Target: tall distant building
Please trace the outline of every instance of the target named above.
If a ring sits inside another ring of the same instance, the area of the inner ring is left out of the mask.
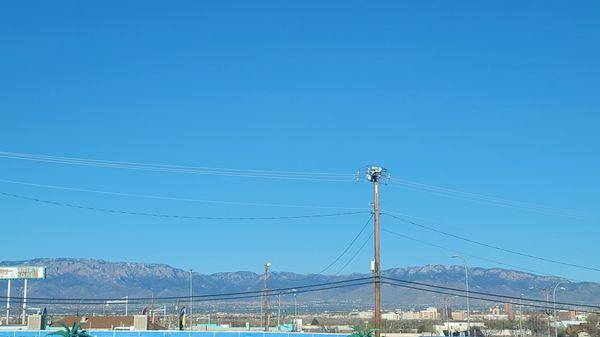
[[[495,306],[494,307],[490,309],[491,314],[495,316],[497,316],[501,315],[501,310],[499,306],[497,305]]]
[[[516,308],[514,304],[512,303],[505,303],[504,306],[504,312],[508,317],[508,319],[512,320],[516,318]]]
[[[442,319],[447,321],[448,320],[452,320],[453,318],[452,310],[450,306],[446,305],[440,309]]]

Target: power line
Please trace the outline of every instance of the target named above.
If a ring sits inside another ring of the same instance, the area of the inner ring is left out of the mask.
[[[382,231],[393,235],[399,237],[414,241],[423,244],[444,250],[454,253],[459,253],[459,254],[471,257],[496,264],[501,265],[536,274],[546,276],[567,279],[580,282],[582,281],[569,278],[563,276],[553,275],[534,270],[519,266],[480,256],[469,253],[459,250],[446,247],[416,238],[403,234],[386,229],[382,229]]]
[[[373,278],[369,276],[337,281],[316,283],[314,284],[302,285],[291,287],[286,287],[270,289],[271,292],[290,291],[302,289],[344,284],[360,281],[365,281]],[[121,300],[123,297],[95,298],[67,298],[45,297],[27,297],[27,301],[31,300],[46,301],[60,301],[62,304],[64,300],[84,304],[89,301],[99,301],[103,303],[107,301]],[[199,295],[190,296],[194,299],[240,295],[255,294],[261,294],[265,291],[264,290],[259,290],[243,291],[223,293]],[[189,299],[190,295],[183,295],[179,296],[169,296],[147,297],[129,297],[128,301],[145,301],[154,300],[158,301],[163,300],[174,300]],[[16,297],[14,295],[11,299],[21,300],[25,297]],[[0,296],[1,299],[6,299],[6,296]]]
[[[554,215],[578,219],[589,219],[594,216],[571,210],[559,209],[537,204],[526,203],[475,193],[435,186],[402,179],[390,178],[390,185],[400,188],[415,190],[432,194],[451,197],[459,199],[479,202],[496,206],[527,210]]]
[[[359,253],[363,250],[367,243],[369,243],[372,238],[373,238],[374,232],[375,231],[372,231],[369,236],[358,249],[351,257],[336,273],[336,275],[338,275],[354,260]]]
[[[596,308],[600,309],[600,305],[596,305],[577,303],[552,301],[529,298],[498,294],[486,292],[482,292],[471,290],[468,293],[496,297],[514,300],[523,300],[531,302],[535,302],[549,304],[555,304],[565,305],[585,307],[592,308]],[[398,282],[416,285],[434,288],[459,292],[466,292],[462,289],[419,282],[406,280],[384,276],[382,278]]]
[[[0,192],[0,195],[13,198],[51,205],[71,208],[102,212],[108,213],[130,215],[166,218],[205,220],[283,220],[290,219],[313,218],[331,217],[340,216],[362,214],[370,212],[368,211],[345,212],[322,214],[303,215],[291,216],[276,216],[254,217],[222,217],[200,216],[165,214],[141,212],[103,208],[54,201],[4,192]]]
[[[327,290],[337,289],[371,284],[373,282],[358,282],[360,283],[346,284],[333,286],[323,287],[315,289],[308,289],[296,291],[289,290],[282,292],[276,292],[271,290],[270,292],[265,295],[269,296],[273,296],[306,293],[311,292],[315,292]],[[263,296],[263,294],[258,294],[254,295],[242,296],[231,298],[222,299],[218,298],[214,299],[214,298],[195,300],[193,300],[199,302],[210,301],[214,301],[235,299],[256,298]]]
[[[134,162],[115,161],[91,159],[70,157],[41,155],[22,153],[0,151],[0,157],[3,157],[15,159],[36,160],[51,160],[77,162],[104,164],[127,165],[131,165],[157,167],[169,168],[190,169],[198,170],[221,171],[225,171],[245,173],[250,172],[260,174],[277,174],[300,175],[331,176],[354,176],[354,173],[341,173],[319,172],[295,171],[267,170],[245,169],[239,169],[216,167],[208,167],[188,166],[174,165],[158,164]]]
[[[268,296],[285,295],[328,290],[372,284],[373,276],[338,281],[318,283],[316,284],[271,289]],[[381,277],[385,280],[380,283],[421,291],[437,293],[460,297],[467,297],[461,293],[465,290],[456,288],[400,279],[386,276]],[[487,298],[474,296],[470,295],[471,298],[492,302],[500,301],[497,298],[517,300],[552,305],[556,304],[574,307],[600,308],[600,306],[582,303],[562,302],[558,302],[529,298],[498,294],[486,292],[470,291],[471,294],[487,296]],[[71,304],[91,305],[96,304],[104,304],[108,301],[117,300],[122,298],[56,298],[28,297],[27,303],[64,305]],[[222,301],[236,299],[256,298],[263,296],[264,290],[235,292],[200,295],[192,295],[193,301],[197,302],[212,301]],[[151,299],[163,302],[185,299],[189,299],[189,296],[169,296],[167,297],[157,297],[151,298],[147,297],[129,298],[128,304],[142,304]],[[553,308],[549,306],[529,304],[522,304],[525,306],[544,308]],[[13,297],[15,304],[23,300],[23,297]],[[6,299],[5,295],[0,298]]]
[[[121,161],[113,161],[70,157],[41,155],[24,153],[0,151],[0,157],[17,160],[22,160],[60,164],[136,170],[177,173],[202,174],[206,175],[279,179],[347,182],[356,181],[356,173],[338,173],[270,170],[242,169],[207,167],[171,165]],[[481,202],[498,206],[524,209],[576,218],[589,218],[590,215],[568,210],[553,208],[537,204],[525,203],[464,191],[420,183],[404,179],[390,178],[390,185],[401,188],[406,188],[434,194]]]
[[[60,164],[109,168],[148,171],[160,172],[196,174],[218,176],[225,176],[255,178],[283,179],[292,180],[322,181],[343,182],[350,182],[355,181],[356,174],[352,173],[334,173],[312,172],[286,171],[221,168],[168,165],[162,164],[153,164],[134,162],[127,162],[65,157],[41,155],[0,151],[0,157],[11,159]]]
[[[439,290],[419,288],[404,284],[399,284],[387,281],[382,281],[381,283],[393,286],[433,293],[465,298],[467,295],[457,293],[453,293]],[[488,298],[468,295],[470,299],[475,299],[484,301],[489,302],[498,303],[502,303],[502,301],[492,298]],[[526,303],[520,303],[519,305],[527,307],[539,308],[544,309],[553,309],[553,306],[549,306],[541,305]],[[593,311],[577,309],[577,311],[581,312],[590,313],[598,313],[597,311]],[[560,307],[556,307],[557,310],[571,310],[574,308]],[[573,305],[573,307],[578,307],[577,305]]]
[[[35,183],[3,179],[0,179],[0,182],[4,183],[52,189],[78,192],[91,193],[124,197],[130,197],[151,199],[177,201],[192,202],[241,206],[252,206],[269,207],[292,208],[321,209],[336,209],[359,210],[366,210],[366,208],[353,207],[308,205],[288,204],[260,203],[255,202],[233,201],[214,200],[202,199],[171,197],[119,192],[107,191],[73,187],[61,186]]]
[[[463,294],[464,290],[397,279],[384,276],[381,282],[383,284],[420,291],[441,294],[458,297],[467,297]],[[349,279],[346,284],[333,284],[337,282],[324,283],[320,285],[316,285],[306,286],[312,288],[297,290],[302,287],[272,289],[267,296],[287,295],[321,291],[366,285],[372,284],[373,277],[363,278],[361,282],[356,282],[358,279],[353,280],[351,284]],[[472,299],[476,299],[488,302],[502,302],[499,298],[510,299],[518,299],[526,302],[521,305],[529,307],[548,309],[552,309],[554,302],[535,299],[515,297],[490,293],[474,292],[471,293],[489,297],[483,297],[468,295]],[[194,296],[193,302],[226,301],[240,299],[245,299],[256,298],[264,296],[263,290],[256,291]],[[74,300],[70,302],[56,302],[56,299],[41,300],[28,298],[28,303],[37,304],[70,305],[80,304],[81,305],[102,305],[107,302],[104,300],[96,300],[93,302],[84,302],[80,300]],[[555,304],[568,306],[556,309],[565,310],[584,307],[593,308],[600,308],[597,306],[577,303],[561,302]],[[190,298],[187,296],[154,299],[163,303],[170,303],[177,299]],[[128,303],[133,305],[138,304],[145,304],[149,298],[138,299],[131,299]],[[422,288],[414,286],[408,284],[421,285],[429,288]],[[577,310],[581,312],[595,312],[578,309]],[[15,303],[23,303],[18,300],[14,300]],[[542,303],[540,304],[532,304],[527,302]],[[395,282],[404,283],[409,283],[407,284],[399,284]]]
[[[342,252],[339,256],[338,256],[328,265],[323,269],[316,274],[322,274],[330,268],[341,259],[352,246],[360,236],[369,224],[373,218],[373,214],[371,214],[371,215],[367,221],[363,226],[361,229]]]
[[[600,268],[593,267],[576,264],[543,257],[537,256],[530,254],[505,248],[474,240],[454,234],[443,231],[433,227],[422,224],[412,220],[394,215],[388,212],[381,212],[383,214],[401,221],[407,223],[450,237],[489,248],[529,258],[552,263],[582,269],[594,271],[600,271]]]
[[[348,284],[334,286],[324,287],[313,289],[308,289],[297,291],[288,291],[277,293],[269,292],[266,296],[288,295],[322,291],[336,289],[372,284],[372,282],[362,282],[358,283]],[[220,298],[221,297],[210,298],[192,299],[192,302],[226,301],[237,299],[244,299],[259,298],[265,296],[264,294],[254,294],[250,295],[231,296]],[[106,301],[96,302],[58,302],[58,303],[38,301],[30,301],[28,297],[27,303],[36,304],[70,305],[74,305],[78,304],[83,305],[104,305]],[[141,304],[146,304],[148,301],[128,301],[128,304],[132,305]],[[172,300],[170,301],[161,301],[158,303],[175,303],[177,302]],[[19,301],[14,301],[14,303],[24,303]]]

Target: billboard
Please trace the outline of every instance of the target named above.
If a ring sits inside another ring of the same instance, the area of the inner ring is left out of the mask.
[[[0,267],[0,279],[46,279],[46,267],[31,267],[25,266],[23,267]]]

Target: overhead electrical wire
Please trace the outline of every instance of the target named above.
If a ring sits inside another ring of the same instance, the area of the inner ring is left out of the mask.
[[[123,197],[129,197],[151,199],[175,201],[194,202],[200,203],[217,204],[240,206],[276,207],[281,208],[295,208],[318,209],[333,209],[356,210],[368,210],[364,207],[327,206],[317,205],[282,204],[270,203],[265,203],[238,201],[211,200],[207,199],[199,199],[161,196],[157,195],[151,195],[119,192],[99,190],[83,188],[71,187],[36,183],[2,179],[0,179],[0,183],[5,183],[26,186],[68,191],[90,193]]]
[[[447,232],[441,230],[409,219],[404,217],[397,216],[389,212],[383,212],[380,214],[385,215],[406,223],[440,234],[457,239],[474,244],[504,252],[546,262],[582,269],[600,272],[600,268],[593,267],[561,261],[554,259],[538,256],[523,252],[505,248],[482,242]]]
[[[555,208],[537,204],[526,203],[475,193],[420,183],[404,179],[390,178],[389,185],[399,188],[408,189],[465,200],[480,202],[496,206],[527,210],[554,215],[578,219],[596,219],[591,215],[576,211]]]
[[[225,301],[237,299],[245,299],[261,297],[265,295],[269,296],[286,295],[320,291],[373,284],[374,277],[366,277],[340,281],[301,286],[269,289],[266,293],[262,290],[203,295],[195,295],[191,297],[193,302],[220,301]],[[507,299],[523,301],[520,305],[529,307],[551,309],[556,305],[569,307],[557,307],[557,309],[566,310],[576,308],[581,312],[596,312],[579,309],[584,308],[600,309],[600,306],[581,303],[559,302],[482,292],[471,290],[468,298],[491,302],[499,302]],[[463,298],[467,296],[464,289],[455,288],[382,276],[381,284],[385,284],[420,291],[441,294]],[[112,300],[122,300],[122,298],[100,299],[64,299],[31,297],[27,299],[28,303],[61,305],[74,304],[86,305],[103,304]],[[183,300],[190,301],[190,296],[170,296],[172,297],[132,298],[126,302],[133,305],[146,303],[150,300],[165,303],[164,301]],[[20,297],[13,302],[18,303],[24,299]]]
[[[333,261],[320,271],[315,274],[322,274],[326,271],[328,270],[344,256],[360,236],[369,224],[373,218],[373,214],[371,214],[367,221],[362,227],[360,230],[351,241],[345,248]]]
[[[372,282],[358,282],[360,283],[345,284],[332,286],[322,287],[314,289],[308,289],[296,291],[289,290],[285,291],[274,292],[270,289],[266,294],[266,296],[271,297],[282,295],[298,294],[328,290],[344,288],[353,287],[370,284]],[[223,299],[221,298],[210,298],[198,299],[192,300],[196,302],[216,301],[236,299],[256,298],[265,296],[262,294],[255,295],[240,296],[236,297]]]
[[[195,174],[218,176],[227,176],[253,178],[280,179],[295,180],[320,181],[345,182],[352,182],[356,180],[356,173],[335,173],[313,172],[286,171],[224,168],[208,167],[184,166],[133,162],[113,161],[68,157],[52,156],[0,151],[0,158],[2,158],[59,164],[85,166],[146,171]]]
[[[446,295],[456,297],[466,298],[466,294],[455,293],[444,291],[432,289],[425,289],[412,286],[404,284],[400,284],[388,281],[381,281],[380,283],[392,286],[433,293]],[[572,310],[576,308],[580,308],[577,304],[570,307],[561,307],[559,306],[555,307],[552,305],[543,305],[533,304],[525,302],[520,302],[519,306],[536,308],[541,309],[545,309],[568,310]],[[480,300],[485,302],[500,303],[504,302],[498,299],[475,296],[469,295],[469,299],[474,300]],[[594,311],[582,309],[577,309],[578,312],[587,313],[599,313],[599,311]]]
[[[184,169],[207,170],[211,171],[213,170],[235,172],[246,173],[250,172],[260,174],[279,174],[302,175],[329,176],[354,176],[354,173],[334,173],[318,172],[296,171],[267,170],[245,169],[239,169],[215,167],[208,167],[188,166],[174,165],[158,164],[134,162],[113,161],[81,158],[54,156],[32,154],[0,151],[0,157],[16,159],[35,160],[49,160],[90,163],[107,164],[126,165],[149,166],[153,167],[176,168]]]
[[[537,270],[496,260],[466,252],[458,249],[450,248],[430,242],[416,238],[384,228],[380,230],[394,236],[399,237],[444,250],[453,253],[457,253],[462,255],[489,262],[495,264],[512,268],[516,270],[532,273],[538,275],[560,279],[568,280],[572,282],[588,282],[582,280],[570,277],[562,276],[564,275],[551,274]]]
[[[279,179],[350,182],[355,181],[357,177],[356,173],[337,173],[270,170],[222,168],[212,167],[171,165],[121,161],[114,161],[82,158],[59,156],[54,156],[14,152],[0,151],[0,158],[61,164],[135,170],[178,173],[201,174],[205,175]],[[526,203],[443,187],[416,182],[404,179],[389,178],[389,184],[395,187],[404,188],[467,200],[476,201],[503,207],[517,208],[581,219],[589,219],[591,215],[569,210],[559,209],[537,204]]]
[[[581,282],[582,281],[562,276],[549,274],[539,271],[515,265],[484,257],[476,255],[459,250],[447,247],[419,239],[400,233],[384,228],[382,228],[381,231],[399,237],[437,248],[450,252],[454,253],[458,253],[465,256],[473,257],[473,258],[512,268],[544,276],[553,277],[572,280],[573,281]]]
[[[104,208],[54,201],[27,196],[4,192],[0,192],[0,195],[13,198],[51,205],[71,208],[102,212],[107,213],[164,218],[188,219],[199,220],[284,220],[291,219],[314,218],[333,217],[368,213],[370,211],[364,211],[344,212],[320,214],[285,216],[242,217],[228,217],[180,215],[142,212]]]
[[[482,292],[470,289],[468,294],[475,294],[514,300],[525,300],[529,302],[533,302],[549,304],[555,304],[566,305],[583,307],[600,309],[600,305],[596,305],[579,303],[554,301],[530,298],[521,297],[508,295],[497,294],[488,292]],[[438,285],[420,282],[405,280],[391,277],[385,276],[380,276],[384,279],[409,284],[428,287],[433,288],[453,291],[460,292],[465,292],[465,289],[462,289]]]
[[[311,289],[307,289],[294,292],[290,291],[273,293],[270,289],[266,296],[271,297],[279,295],[283,295],[298,294],[321,291],[343,288],[353,287],[370,284],[372,282],[363,282],[359,283],[348,284]],[[238,299],[242,299],[259,298],[266,295],[262,294],[254,294],[252,295],[244,295],[223,297],[203,298],[197,298],[190,300],[195,303],[199,302],[220,301],[226,301]],[[51,302],[35,300],[34,302],[27,299],[27,304],[41,304],[64,305],[103,305],[107,302]],[[128,305],[144,304],[148,303],[148,301],[128,301]],[[156,303],[173,303],[173,300],[167,301],[154,299]],[[182,300],[189,302],[189,298],[182,298]],[[19,301],[15,301],[15,303],[24,303]]]
[[[206,298],[230,296],[254,294],[261,294],[266,291],[262,289],[260,290],[243,291],[213,294],[195,295],[191,296],[187,295],[175,296],[138,297],[129,297],[127,301],[148,301],[153,300],[157,301],[164,300],[174,300],[201,299]],[[325,282],[295,286],[291,287],[272,288],[267,291],[270,293],[277,293],[286,291],[301,292],[297,289],[319,288],[318,287],[337,285],[353,285],[357,282],[372,280],[373,276],[369,276],[337,281]],[[53,301],[62,303],[69,302],[85,304],[92,301],[100,303],[104,303],[107,301],[111,301],[124,300],[120,297],[90,298],[77,298],[35,297],[29,296],[26,301]],[[11,300],[23,300],[25,297],[13,296],[12,295]],[[6,296],[0,296],[0,299],[6,299]]]
[[[67,157],[50,156],[0,151],[0,157],[12,159],[61,164],[148,171],[178,173],[201,174],[219,176],[230,176],[256,178],[306,180],[325,181],[355,181],[355,173],[329,173],[267,170],[236,169],[184,166],[112,161]],[[519,208],[565,216],[582,218],[588,216],[569,211],[551,208],[542,205],[522,203],[475,193],[456,190],[399,179],[392,178],[389,183],[396,187],[414,189],[431,193],[493,204],[497,206]],[[52,201],[4,192],[0,192],[0,195],[59,206],[112,213],[145,216],[175,218],[213,220],[273,220],[324,217],[348,215],[366,213],[365,211],[310,215],[266,217],[218,217],[175,215],[127,211],[95,207]],[[588,270],[600,271],[600,268],[581,265],[538,256],[505,248],[474,240],[440,230],[405,218],[399,217],[388,212],[381,213],[404,222],[444,235],[489,248],[542,261]],[[223,201],[200,200],[139,195],[124,193],[91,190],[9,181],[2,182],[19,183],[26,185],[84,192],[174,200],[220,203],[228,203]],[[342,258],[366,228],[366,224],[359,234],[334,262],[334,264]],[[358,254],[370,239],[370,236],[340,271]],[[483,258],[491,262],[502,264],[501,262]],[[261,205],[253,203],[240,203],[238,204]],[[284,207],[294,207],[290,205],[277,205]],[[234,204],[237,202],[228,202]]]
[[[336,275],[339,275],[356,257],[364,248],[369,241],[370,243],[371,238],[373,237],[374,233],[375,232],[371,231],[370,235],[356,251],[351,257],[336,273]]]

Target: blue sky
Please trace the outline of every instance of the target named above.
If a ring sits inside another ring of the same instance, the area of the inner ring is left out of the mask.
[[[234,2],[105,2],[47,3],[4,2],[0,6],[0,151],[164,164],[248,169],[352,173],[372,162],[388,167],[393,177],[587,214],[583,219],[472,202],[387,185],[382,188],[382,208],[430,220],[440,229],[514,250],[598,268],[599,179],[600,3],[589,1],[408,2],[386,1],[375,4],[362,1]],[[360,229],[369,215],[278,221],[200,221],[111,214],[53,206],[5,197],[0,197],[2,260],[17,260],[43,256],[67,256],[164,263],[205,272],[237,270],[259,271],[264,261],[272,261],[275,271],[318,272],[336,257]],[[365,183],[296,181],[136,171],[0,159],[0,179],[99,190],[187,198],[285,204],[369,207],[372,187]],[[243,217],[318,214],[337,210],[239,206],[121,197],[0,183],[0,191],[61,202],[123,210],[172,214]],[[537,261],[462,242],[383,217],[381,226],[434,244],[534,270],[581,280],[600,281],[600,273]],[[382,234],[382,263],[384,268],[431,263],[454,264],[449,251]],[[367,272],[373,249],[369,244],[343,272]],[[470,265],[492,267],[490,262],[468,257]],[[357,244],[330,272],[334,274],[357,248]]]

